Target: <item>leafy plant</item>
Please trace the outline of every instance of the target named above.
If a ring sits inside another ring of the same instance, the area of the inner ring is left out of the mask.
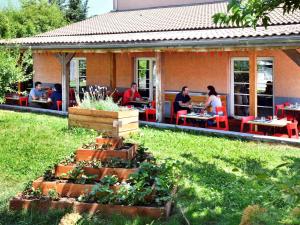
[[[58,200],[59,199],[59,195],[55,189],[50,189],[48,192],[48,197],[49,195],[50,199],[54,200]]]
[[[112,186],[118,183],[118,177],[114,175],[110,176],[106,176],[101,179],[100,182],[102,185],[107,185]]]

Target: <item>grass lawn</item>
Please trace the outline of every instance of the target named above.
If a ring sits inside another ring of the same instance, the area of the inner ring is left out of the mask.
[[[197,225],[204,224],[215,225],[239,225],[243,210],[247,205],[260,204],[274,212],[274,218],[280,217],[285,218],[295,206],[299,203],[299,199],[289,199],[288,205],[285,201],[282,190],[277,184],[281,183],[283,178],[279,173],[274,172],[274,168],[288,159],[295,164],[300,161],[300,149],[281,145],[274,145],[241,141],[166,130],[159,130],[148,128],[143,128],[140,135],[132,138],[140,143],[144,143],[158,159],[172,158],[178,161],[181,171],[180,188],[175,200],[177,204],[174,214],[169,221],[153,221],[139,218],[134,220],[117,216],[109,218],[101,216],[91,218],[86,216],[79,224],[111,224],[115,225],[122,224],[170,224],[174,225],[185,224],[185,220],[181,214],[179,208],[183,211],[190,223]],[[53,212],[46,215],[37,214],[33,212],[23,213],[14,213],[7,210],[8,199],[22,190],[25,184],[43,174],[44,170],[72,152],[83,143],[91,140],[96,136],[95,132],[79,129],[67,130],[67,119],[50,116],[4,111],[0,111],[0,221],[0,225],[27,224],[56,224],[65,213],[59,212]],[[287,178],[293,178],[296,174],[288,174]],[[270,224],[275,225],[280,223],[270,220]],[[292,197],[286,194],[286,198]]]

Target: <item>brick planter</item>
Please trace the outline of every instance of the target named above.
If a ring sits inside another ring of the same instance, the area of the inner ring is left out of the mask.
[[[97,137],[96,139],[96,143],[99,144],[103,144],[112,146],[108,149],[106,150],[113,150],[117,148],[120,148],[122,146],[123,142],[123,140],[122,139],[117,137],[115,138],[107,138]]]
[[[131,169],[117,168],[97,168],[83,167],[83,171],[84,171],[86,175],[97,175],[97,178],[96,176],[95,180],[99,180],[106,176],[110,176],[114,175],[118,177],[120,182],[128,179],[131,174],[135,173],[140,169],[135,168]],[[60,177],[64,174],[64,178],[66,179],[70,178],[69,177],[65,175],[76,167],[73,165],[66,166],[62,165],[57,165],[55,169],[55,177]]]
[[[138,132],[139,126],[139,112],[136,110],[131,110],[115,112],[96,110],[84,109],[76,107],[70,107],[69,110],[69,117],[68,121],[69,123],[69,127],[79,127],[97,130],[110,136],[117,137],[125,137],[129,136],[129,134]]]
[[[104,161],[111,158],[118,158],[126,160],[130,160],[134,158],[136,154],[137,149],[137,145],[135,144],[133,144],[129,149],[113,150],[94,150],[82,149],[78,149],[76,152],[76,161],[88,161],[97,160]]]

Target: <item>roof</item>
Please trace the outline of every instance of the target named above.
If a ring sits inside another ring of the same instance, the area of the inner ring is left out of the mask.
[[[221,2],[217,3],[201,4],[188,6],[161,8],[141,10],[112,12],[104,14],[48,32],[32,37],[15,39],[8,42],[25,45],[39,46],[43,45],[48,47],[60,45],[72,45],[76,44],[84,46],[88,44],[99,45],[106,45],[115,44],[127,46],[139,43],[148,43],[178,41],[207,41],[246,38],[276,37],[296,35],[300,35],[300,11],[284,15],[281,9],[277,9],[269,15],[272,22],[268,28],[258,27],[256,31],[252,28],[241,28],[230,26],[221,26],[213,23],[212,17],[215,13],[222,12],[226,12],[227,2]]]

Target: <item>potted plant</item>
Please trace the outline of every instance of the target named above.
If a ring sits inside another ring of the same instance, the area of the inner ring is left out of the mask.
[[[129,134],[137,132],[139,127],[139,114],[138,110],[133,110],[126,107],[122,107],[113,101],[112,95],[108,96],[106,95],[107,89],[104,87],[99,87],[94,88],[91,87],[89,91],[84,93],[84,98],[80,100],[79,95],[76,95],[76,99],[78,106],[69,108],[69,127],[80,127],[92,129],[99,131],[113,137],[127,137]]]

